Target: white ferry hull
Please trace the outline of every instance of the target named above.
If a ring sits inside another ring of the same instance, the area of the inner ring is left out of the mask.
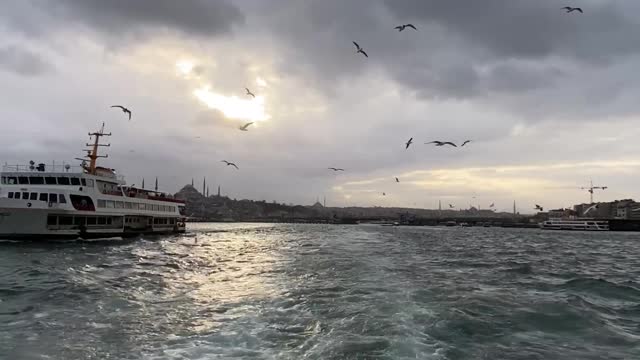
[[[539,224],[540,228],[546,230],[559,230],[582,231],[610,231],[608,221],[596,220],[548,220]]]
[[[62,211],[52,212],[48,209],[32,209],[0,208],[0,239],[15,240],[43,240],[76,239],[78,238],[89,239],[115,237],[131,237],[146,234],[162,234],[181,233],[185,231],[184,226],[149,226],[138,228],[120,225],[109,228],[102,226],[80,226],[76,225],[60,226],[51,226],[46,223],[51,215],[60,216],[78,216],[78,214],[66,211]],[[96,215],[94,214],[84,213],[87,215]]]

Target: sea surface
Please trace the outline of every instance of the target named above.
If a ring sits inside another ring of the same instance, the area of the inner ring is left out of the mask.
[[[369,225],[190,224],[187,235],[87,242],[35,243],[0,242],[0,359],[640,359],[640,233],[618,233],[560,232],[529,229],[420,227],[388,227]]]

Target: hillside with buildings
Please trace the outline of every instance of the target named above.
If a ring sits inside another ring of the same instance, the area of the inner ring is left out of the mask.
[[[205,196],[192,185],[186,185],[174,196],[186,202],[185,214],[195,221],[318,221],[343,221],[392,219],[407,222],[412,222],[422,219],[453,218],[513,218],[514,214],[506,213],[499,213],[489,210],[479,210],[473,207],[469,209],[459,210],[442,210],[420,209],[388,207],[326,207],[319,202],[309,206],[279,204],[281,203],[251,200],[236,200],[220,194],[219,189],[217,194]]]

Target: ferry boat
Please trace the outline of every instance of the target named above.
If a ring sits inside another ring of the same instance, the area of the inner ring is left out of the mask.
[[[539,225],[541,229],[554,230],[571,230],[594,231],[609,231],[609,225],[608,221],[604,220],[584,219],[559,219],[550,219],[540,223]]]
[[[126,185],[124,178],[113,169],[97,166],[97,159],[107,157],[98,154],[98,148],[111,144],[100,144],[100,137],[112,135],[104,132],[104,122],[100,131],[88,134],[95,141],[87,147],[85,159],[76,158],[83,163],[79,166],[72,166],[68,164],[59,164],[47,165],[31,161],[28,165],[4,165],[0,174],[0,239],[41,239],[125,237],[153,233],[177,233],[185,231],[184,202],[164,193]]]

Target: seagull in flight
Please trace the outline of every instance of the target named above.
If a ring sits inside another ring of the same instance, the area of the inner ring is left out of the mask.
[[[535,206],[535,210],[545,211],[543,210],[545,209],[541,206],[537,204]]]
[[[455,143],[447,141],[446,142],[440,141],[432,141],[424,144],[431,144],[433,143],[437,145],[435,146],[439,146],[450,145],[454,147],[458,147],[457,146]]]
[[[368,58],[368,55],[354,40],[353,43],[355,46],[357,50],[356,54],[357,53],[361,53],[366,57]]]
[[[239,170],[238,166],[234,163],[226,161],[227,160],[223,160],[220,162],[224,162],[227,166],[232,166],[236,168],[238,170]]]
[[[395,27],[394,29],[396,29],[400,32],[404,30],[407,27],[414,28],[412,29],[417,30],[417,28],[412,24],[403,24],[405,25],[400,25]]]
[[[449,204],[449,208],[453,209],[454,207],[455,209],[455,206],[451,204]]]
[[[386,193],[384,192],[381,194],[384,196],[386,196]]]
[[[599,208],[599,204],[595,204],[585,210],[583,213],[583,216],[590,212],[591,211],[595,209]]]
[[[245,88],[246,92],[246,95],[253,96],[251,97],[255,98],[255,95],[247,88]]]
[[[492,208],[496,205],[493,203],[492,204],[491,203],[489,207]]]
[[[113,105],[112,108],[121,108],[124,113],[128,114],[129,121],[130,119],[131,121],[132,112],[127,108],[123,106],[119,105]]]
[[[461,145],[460,147],[464,147],[465,145],[466,144],[471,142],[473,140],[465,140]]]
[[[406,146],[405,150],[406,149],[408,149],[408,147],[412,144],[413,140],[413,138],[411,138],[407,141]]]
[[[344,171],[344,169],[340,168],[330,167],[327,169],[333,170],[335,172],[340,171]]]
[[[248,131],[248,129],[247,129],[250,125],[254,123],[255,122],[250,122],[243,125],[238,128],[242,131]]]
[[[395,177],[396,182],[399,183],[400,182],[398,178],[399,177]]]
[[[571,7],[567,6],[562,8],[562,9],[566,10],[566,13],[570,13],[574,11],[579,11],[577,12],[583,13],[583,10],[581,8],[577,7]]]

